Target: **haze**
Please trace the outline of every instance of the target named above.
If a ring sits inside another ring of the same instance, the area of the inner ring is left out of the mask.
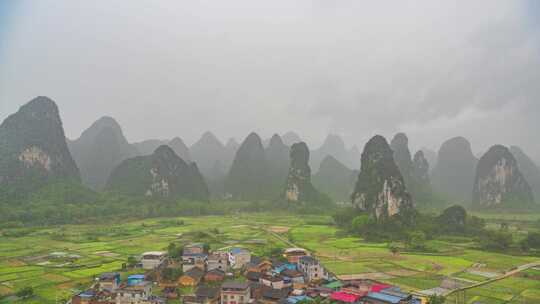
[[[231,136],[241,140],[252,130],[264,136],[294,130],[316,149],[329,132],[341,135],[347,143],[361,145],[375,133],[390,136],[399,130],[408,133],[412,146],[437,149],[444,140],[459,134],[469,138],[476,153],[484,152],[491,144],[519,145],[540,161],[539,120],[540,110],[540,1],[348,1],[255,1],[251,0],[199,1],[108,1],[1,1],[0,6],[0,121],[35,96],[46,95],[58,102],[68,137],[75,138],[97,118],[108,114],[119,120],[129,141],[179,136],[191,144],[209,129],[224,141]]]

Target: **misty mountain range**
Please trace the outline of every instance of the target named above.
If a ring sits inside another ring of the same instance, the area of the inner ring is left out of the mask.
[[[339,136],[330,134],[320,148],[309,150],[308,145],[298,146],[294,156],[290,146],[301,142],[301,137],[292,131],[282,135],[276,134],[264,141],[257,133],[251,133],[240,143],[231,138],[224,144],[211,132],[204,133],[198,141],[188,147],[179,136],[166,141],[153,139],[137,143],[128,143],[120,125],[111,117],[102,117],[95,122],[75,140],[66,140],[56,103],[46,97],[37,97],[5,120],[0,128],[0,164],[4,170],[0,178],[0,188],[30,189],[35,185],[46,183],[46,179],[72,178],[95,190],[117,190],[126,194],[154,195],[203,200],[227,197],[242,200],[270,200],[280,197],[323,197],[314,193],[323,192],[335,201],[349,201],[354,189],[357,198],[373,196],[378,187],[391,187],[401,193],[411,193],[398,198],[408,207],[412,199],[420,203],[432,202],[439,195],[452,202],[470,203],[473,192],[476,204],[490,206],[517,199],[530,203],[540,192],[540,170],[531,158],[519,147],[494,146],[479,159],[472,153],[470,141],[463,137],[455,137],[444,142],[438,153],[425,149],[410,153],[406,134],[398,133],[388,145],[383,137],[371,139],[372,146],[366,145],[362,154],[356,146],[348,148]],[[389,204],[397,198],[389,196],[382,204]],[[388,184],[373,183],[374,179],[388,180]],[[363,170],[379,168],[372,172],[358,171],[361,163]],[[396,193],[384,192],[388,196]]]

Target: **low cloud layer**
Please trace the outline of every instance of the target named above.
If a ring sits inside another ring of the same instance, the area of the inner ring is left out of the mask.
[[[9,13],[0,23],[0,99],[0,119],[37,95],[47,95],[59,103],[68,136],[77,137],[81,131],[102,115],[112,115],[121,123],[129,140],[182,136],[189,144],[208,129],[223,139],[233,136],[241,140],[252,129],[266,136],[294,129],[316,147],[328,133],[341,134],[348,143],[361,145],[376,132],[388,136],[398,131],[407,132],[415,149],[424,146],[436,149],[447,138],[462,134],[470,139],[477,153],[496,143],[519,145],[540,161],[540,143],[536,139],[540,124],[540,6],[534,1],[388,1],[256,1],[242,0],[220,1],[161,1],[136,4],[131,1],[51,1],[21,1],[9,6]]]

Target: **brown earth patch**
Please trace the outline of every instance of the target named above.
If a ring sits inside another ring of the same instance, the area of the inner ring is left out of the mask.
[[[73,282],[68,282],[61,284],[57,285],[58,289],[69,289],[74,287],[75,285],[75,283]]]
[[[48,274],[44,274],[43,277],[44,278],[50,281],[57,283],[65,282],[70,280],[70,279],[61,275],[52,273],[46,273]]]
[[[0,285],[0,296],[4,296],[12,293],[13,291],[12,289],[6,286],[2,285]]]
[[[392,276],[401,277],[406,277],[415,275],[419,273],[420,272],[404,269],[396,269],[398,270],[394,270],[386,272],[386,274],[388,274]]]
[[[280,226],[271,226],[270,228],[269,226],[269,231],[276,233],[285,233],[289,231],[290,229],[290,227]]]
[[[354,280],[360,280],[364,279],[375,280],[386,280],[394,278],[394,276],[385,273],[379,272],[374,272],[372,273],[353,274],[351,275],[340,275],[339,274],[338,279],[347,281]]]
[[[7,262],[9,266],[14,267],[18,267],[24,266],[28,265],[24,262],[20,260],[16,259],[12,260],[10,260]]]

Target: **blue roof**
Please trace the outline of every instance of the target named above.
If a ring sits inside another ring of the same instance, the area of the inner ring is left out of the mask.
[[[143,280],[145,279],[145,275],[143,274],[136,274],[128,276],[128,280],[131,279],[139,279]]]
[[[244,251],[247,251],[247,249],[236,247],[234,249],[233,247],[230,251],[231,253],[236,254],[240,253]]]
[[[394,296],[377,292],[372,292],[368,293],[367,297],[370,298],[377,300],[384,301],[388,303],[395,304],[399,304],[399,302],[404,298],[400,297]]]
[[[88,290],[83,292],[78,295],[80,297],[86,298],[90,298],[94,296],[95,294],[92,290]]]
[[[285,270],[287,269],[292,270],[296,270],[296,266],[295,264],[291,264],[287,263],[285,264],[284,264],[274,268],[274,271],[278,273],[280,273]]]
[[[295,303],[306,300],[313,300],[309,297],[305,296],[292,296],[287,298],[287,303],[293,304],[297,304]]]
[[[388,295],[397,297],[406,298],[410,295],[408,294],[403,292],[398,288],[387,288],[389,289],[384,289],[379,292]]]

